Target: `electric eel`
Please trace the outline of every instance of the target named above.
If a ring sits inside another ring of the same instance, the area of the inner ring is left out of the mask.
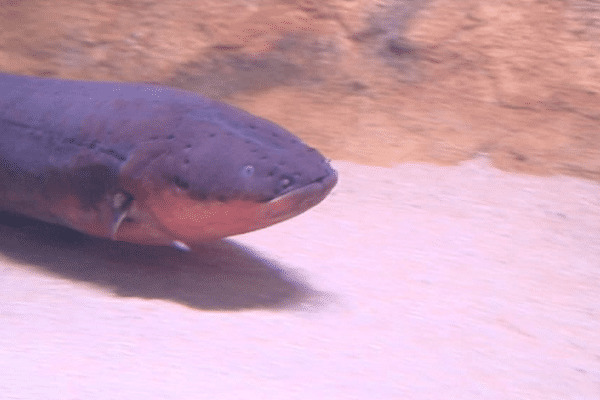
[[[187,251],[189,243],[218,239],[263,228],[298,215],[322,201],[337,183],[337,173],[320,153],[280,126],[231,106],[187,91],[152,85],[48,79],[0,73],[0,209],[71,228],[90,235],[121,241],[154,245],[170,245]]]

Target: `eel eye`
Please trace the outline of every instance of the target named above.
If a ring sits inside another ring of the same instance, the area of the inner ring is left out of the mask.
[[[292,183],[292,179],[288,177],[285,177],[281,179],[279,183],[280,183],[281,189],[285,189],[289,187]]]
[[[252,177],[254,174],[255,168],[251,165],[247,165],[243,167],[242,172],[245,177]]]

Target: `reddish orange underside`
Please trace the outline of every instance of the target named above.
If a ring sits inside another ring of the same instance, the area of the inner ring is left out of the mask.
[[[328,195],[337,182],[336,173],[319,181],[305,186],[266,202],[260,202],[238,199],[234,199],[224,202],[193,199],[183,190],[173,187],[152,191],[147,191],[141,202],[135,200],[127,212],[127,217],[119,226],[113,239],[148,244],[171,244],[175,241],[190,243],[217,239],[261,229],[298,215],[319,203]]]
[[[161,196],[154,196],[146,200],[146,206],[155,217],[173,236],[180,240],[210,240],[251,231],[271,224],[264,219],[266,204],[236,200],[224,203],[216,201],[199,201],[191,199],[185,195],[174,190],[162,191]]]
[[[325,182],[314,183],[266,202],[258,202],[239,200],[231,200],[226,202],[212,201],[202,201],[190,198],[185,192],[177,189],[166,189],[148,196],[143,203],[143,209],[131,211],[131,215],[137,219],[135,224],[123,223],[116,235],[116,239],[137,242],[161,242],[176,240],[191,243],[222,238],[252,231],[266,227],[293,217],[309,209],[324,199],[336,183],[337,177],[333,176]]]
[[[298,194],[292,193],[269,202],[260,203],[241,200],[232,200],[227,202],[194,200],[176,190],[167,190],[162,192],[160,196],[154,196],[146,200],[145,204],[158,221],[175,237],[179,240],[187,240],[192,241],[216,239],[260,229],[292,217],[306,210],[304,207],[299,207]]]

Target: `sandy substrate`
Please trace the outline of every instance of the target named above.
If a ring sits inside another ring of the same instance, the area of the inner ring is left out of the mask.
[[[600,399],[600,207],[599,184],[566,177],[543,178],[499,172],[480,159],[453,168],[408,163],[389,170],[339,162],[340,182],[330,197],[316,208],[288,222],[232,240],[199,246],[197,254],[181,254],[174,250],[112,243],[67,233],[61,229],[18,221],[0,227],[0,391],[2,399],[402,399]]]

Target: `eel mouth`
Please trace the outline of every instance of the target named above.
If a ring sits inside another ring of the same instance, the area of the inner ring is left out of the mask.
[[[218,239],[234,235],[245,233],[266,227],[301,214],[324,200],[336,184],[338,179],[337,173],[332,169],[328,175],[318,179],[309,184],[266,202],[252,202],[245,200],[234,200],[227,202],[204,202],[192,199],[183,192],[176,190],[165,190],[146,199],[139,207],[136,220],[141,224],[123,223],[116,235],[117,240],[123,240],[132,242],[164,244],[175,242],[186,244]]]
[[[296,216],[306,211],[321,202],[331,191],[336,184],[338,179],[336,171],[332,170],[330,174],[302,187],[275,198],[264,204],[263,221],[269,221],[268,225],[270,225]]]

